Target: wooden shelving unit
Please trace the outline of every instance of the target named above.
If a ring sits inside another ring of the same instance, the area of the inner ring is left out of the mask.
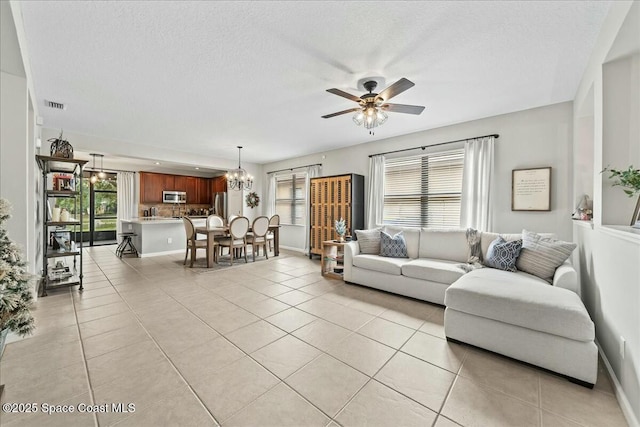
[[[344,246],[346,242],[332,241],[323,241],[322,244],[321,273],[323,276],[343,280],[344,256]]]
[[[79,285],[79,290],[83,290],[83,270],[82,255],[83,237],[82,226],[85,207],[82,202],[83,191],[82,186],[82,170],[87,161],[83,160],[62,158],[36,155],[36,160],[42,173],[42,199],[41,214],[43,219],[43,263],[41,296],[47,296],[47,289]],[[61,198],[73,199],[74,212],[79,218],[67,221],[52,221],[49,215],[48,198],[56,199]],[[48,178],[51,173],[71,174],[75,183],[72,189],[48,189]],[[76,241],[70,243],[68,248],[62,247],[54,248],[51,244],[50,228],[54,228],[58,232],[68,232],[70,236],[75,236]],[[73,257],[73,267],[65,266],[61,269],[55,267],[56,262],[67,257]],[[50,265],[50,259],[54,264]]]

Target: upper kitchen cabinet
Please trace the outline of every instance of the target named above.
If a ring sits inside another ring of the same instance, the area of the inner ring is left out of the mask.
[[[173,190],[178,191],[186,192],[187,190],[187,176],[175,175],[174,178],[174,186]]]
[[[196,204],[209,205],[211,201],[212,188],[211,179],[197,177],[146,172],[140,172],[140,203],[147,204],[153,204],[162,203],[163,199],[162,194],[163,191],[182,191],[187,193],[187,204]]]
[[[195,177],[186,177],[186,186],[187,200],[187,204],[199,204],[198,193],[197,195],[198,189],[198,182],[199,178]]]
[[[197,185],[197,194],[198,204],[205,204],[209,205],[211,202],[210,179],[206,178],[198,178]]]
[[[219,176],[221,177],[212,178],[211,181],[211,193],[222,192],[226,192],[227,190],[227,181],[225,177],[223,176]]]
[[[173,190],[175,182],[173,175],[169,175],[145,172],[140,172],[140,202],[149,204],[156,203],[162,203],[162,192],[166,190]]]

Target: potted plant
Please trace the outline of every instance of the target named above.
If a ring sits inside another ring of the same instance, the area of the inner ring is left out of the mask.
[[[640,169],[634,169],[632,165],[626,170],[620,170],[605,168],[603,172],[608,171],[610,174],[609,178],[614,180],[613,186],[619,186],[623,187],[623,191],[630,197],[640,194]],[[631,222],[631,227],[640,228],[640,196],[637,202]]]
[[[341,219],[335,221],[335,230],[339,238],[339,241],[342,242],[344,241],[344,237],[347,231],[346,222],[343,218],[339,218]]]
[[[30,310],[33,299],[30,283],[31,275],[26,272],[21,252],[17,245],[9,239],[5,226],[6,221],[10,218],[10,205],[8,201],[0,198],[0,359],[3,352],[7,333],[12,331],[22,336],[32,333],[34,326],[34,320]]]

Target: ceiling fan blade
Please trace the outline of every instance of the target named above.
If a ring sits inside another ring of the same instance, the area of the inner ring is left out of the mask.
[[[394,104],[386,103],[381,106],[382,110],[393,112],[411,114],[420,115],[425,108],[424,106],[420,106],[400,104]]]
[[[382,91],[382,92],[378,94],[377,98],[381,98],[383,101],[387,101],[393,97],[401,93],[414,86],[414,83],[405,78],[402,78],[396,82]]]
[[[354,95],[348,93],[336,88],[331,88],[333,89],[327,89],[327,92],[340,96],[359,103],[362,99]]]
[[[322,116],[322,118],[326,118],[324,119],[330,118],[341,115],[346,114],[353,112],[359,111],[362,109],[358,107],[357,107],[355,108],[354,108],[338,112]]]

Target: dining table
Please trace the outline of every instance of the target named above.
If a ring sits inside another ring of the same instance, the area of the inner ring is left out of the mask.
[[[229,226],[213,227],[208,228],[205,226],[201,227],[196,227],[195,230],[197,234],[207,235],[207,268],[211,268],[214,264],[215,236],[227,235],[229,231]],[[273,232],[274,238],[274,256],[279,256],[279,233],[280,225],[270,225],[268,229],[269,231]],[[252,227],[249,227],[248,232],[252,232]]]

